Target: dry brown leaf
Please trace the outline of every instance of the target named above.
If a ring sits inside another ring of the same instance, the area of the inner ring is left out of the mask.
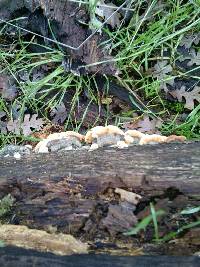
[[[167,60],[162,60],[164,61],[159,61],[155,64],[153,74],[152,72],[153,77],[157,77],[159,81],[160,80],[164,80],[167,76],[168,77],[170,72],[172,72],[172,68],[170,64],[169,65]]]
[[[52,117],[54,117],[52,120],[53,123],[58,124],[63,124],[63,123],[66,119],[68,114],[64,103],[62,101],[59,106],[58,104],[55,108],[54,108],[51,110],[50,115]]]
[[[153,133],[157,132],[158,134],[157,128],[161,127],[162,122],[160,120],[156,119],[150,119],[150,117],[146,115],[143,118],[143,120],[140,120],[137,124],[137,130],[144,133],[144,132]]]
[[[200,87],[196,86],[194,88],[192,91],[186,91],[186,87],[184,86],[182,86],[178,91],[176,88],[176,90],[169,92],[174,98],[178,98],[176,99],[180,102],[184,101],[183,100],[184,97],[186,103],[185,104],[185,108],[190,109],[188,110],[193,110],[194,108],[194,102],[195,100],[200,103]]]
[[[131,122],[126,122],[123,124],[123,128],[125,128],[127,130],[134,130],[134,129],[139,131],[143,133],[148,133],[150,134],[155,133],[159,133],[159,131],[157,129],[161,127],[162,123],[162,121],[158,119],[151,119],[148,115],[144,115],[143,118],[137,121]]]
[[[31,118],[29,113],[24,116],[24,120],[22,124],[21,125],[22,131],[23,129],[23,134],[26,136],[31,134],[33,130],[31,129],[40,130],[41,130],[44,124],[44,123],[43,119],[39,118],[37,118],[38,116],[37,114],[33,114]]]
[[[200,64],[200,52],[195,52],[195,51],[193,48],[190,53],[190,59],[189,57],[190,61],[186,64],[189,66],[191,66],[195,64],[195,65],[199,66]]]
[[[8,121],[7,126],[8,131],[11,132],[12,132],[18,135],[20,134],[20,128],[21,130],[20,125],[20,121],[18,120],[14,120],[10,119],[12,120]]]
[[[199,43],[200,39],[200,33],[196,33],[198,34],[186,34],[182,39],[179,45],[182,46],[183,46],[187,49],[189,49],[192,45],[194,43],[197,45]]]
[[[19,119],[13,120],[8,121],[7,126],[8,131],[12,132],[19,135],[22,132],[24,136],[30,135],[33,131],[32,129],[36,130],[40,130],[43,127],[44,123],[43,119],[39,118],[36,117],[38,116],[37,114],[33,114],[31,118],[29,113],[24,116],[24,121],[21,123]]]
[[[108,7],[106,7],[104,0],[100,0],[102,1],[98,1],[100,2],[98,3],[102,5],[97,5],[96,9],[95,10],[96,15],[103,18],[105,20],[109,18],[113,13],[116,10],[112,8],[109,8],[109,6],[118,8],[117,7],[117,6],[111,3],[107,3]],[[120,20],[121,14],[117,12],[107,21],[107,24],[111,25],[112,28],[119,27],[120,25]]]
[[[5,99],[9,101],[13,101],[16,98],[18,91],[14,82],[13,78],[9,76],[6,74],[0,73],[0,95]]]

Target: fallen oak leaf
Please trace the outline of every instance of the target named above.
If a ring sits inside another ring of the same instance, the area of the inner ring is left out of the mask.
[[[20,125],[20,121],[19,120],[15,120],[11,119],[12,120],[8,121],[7,126],[7,130],[10,132],[12,132],[18,135],[20,134],[20,129],[21,129]]]
[[[30,135],[31,134],[33,130],[31,129],[39,130],[43,127],[44,123],[43,119],[39,118],[36,117],[39,115],[35,114],[34,113],[30,119],[30,114],[26,114],[24,117],[23,123],[22,121],[21,123],[19,119],[13,120],[8,121],[7,126],[7,130],[14,133],[18,135],[22,134],[20,133],[22,132],[24,136]]]
[[[169,65],[167,60],[162,60],[164,61],[159,61],[155,64],[153,68],[155,70],[152,73],[153,77],[155,77],[159,80],[162,80],[169,76],[169,73],[172,72],[172,68],[170,64]]]
[[[18,90],[15,84],[14,85],[14,81],[13,77],[10,76],[6,74],[0,73],[0,93],[2,97],[3,98],[9,101],[13,101],[16,97],[18,93]]]
[[[37,118],[38,116],[38,114],[33,114],[31,118],[29,113],[24,116],[24,120],[22,124],[21,125],[22,130],[24,135],[26,136],[31,134],[32,132],[31,128],[37,130],[41,130],[44,124],[44,123],[43,119],[39,118]]]
[[[108,18],[107,25],[108,23],[112,28],[119,27],[120,25],[120,20],[121,14],[118,12],[117,11],[114,15],[113,12],[114,12],[115,9],[111,8],[113,7],[117,8],[117,6],[111,3],[107,3],[108,7],[104,2],[104,0],[101,0],[97,5],[96,9],[95,10],[95,14],[104,19],[105,20],[107,20]],[[109,19],[108,19],[111,15],[113,14],[113,16]],[[98,5],[99,4],[101,5]]]
[[[62,123],[66,120],[67,116],[67,111],[64,103],[62,101],[59,106],[58,104],[55,108],[53,108],[50,113],[51,118],[52,117],[55,117],[52,120],[53,123],[60,124],[64,124]]]
[[[162,60],[164,61],[158,61],[153,68],[155,70],[152,72],[152,76],[156,78],[160,81],[160,89],[163,89],[167,94],[168,90],[167,85],[168,84],[172,86],[173,86],[174,82],[174,78],[169,78],[169,73],[173,70],[170,64],[169,65],[167,60]]]
[[[195,34],[197,35],[193,34],[187,34],[184,36],[183,37],[179,45],[182,46],[183,46],[187,49],[189,49],[192,45],[193,43],[197,45],[200,41],[200,33]]]
[[[185,108],[190,109],[188,110],[193,110],[194,108],[194,102],[195,100],[200,103],[200,87],[196,86],[194,88],[192,91],[186,91],[186,87],[185,86],[181,86],[181,87],[178,91],[177,89],[173,91],[169,92],[175,99],[176,97],[178,101],[181,102],[183,101],[183,97],[184,98],[186,102],[185,104]]]
[[[147,115],[144,115],[143,118],[133,122],[126,122],[123,124],[123,128],[125,128],[127,130],[136,130],[142,133],[159,133],[159,131],[157,129],[161,127],[162,123],[162,121],[158,119],[152,118],[154,119],[149,119],[151,118]]]
[[[195,53],[197,52],[193,49],[192,49],[190,53],[190,59],[189,57],[190,60],[187,64],[187,66],[191,66],[195,64],[198,65],[200,65],[200,52]]]
[[[143,133],[145,132],[152,133],[158,132],[156,128],[160,128],[162,123],[160,120],[153,118],[155,119],[150,119],[150,117],[146,115],[144,115],[143,120],[140,120],[137,124],[137,130]]]

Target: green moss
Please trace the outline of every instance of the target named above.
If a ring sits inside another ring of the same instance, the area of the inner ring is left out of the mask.
[[[185,112],[184,111],[184,103],[176,102],[172,102],[165,100],[163,101],[166,108],[167,109],[172,112],[179,113]]]
[[[10,212],[14,202],[14,198],[9,194],[7,195],[2,199],[0,201],[0,218],[1,218],[6,215]]]

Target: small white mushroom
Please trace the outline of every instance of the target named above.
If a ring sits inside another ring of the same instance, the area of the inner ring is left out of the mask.
[[[14,157],[16,160],[20,160],[21,158],[21,154],[19,152],[15,152],[14,155]]]
[[[116,145],[118,148],[122,149],[123,148],[127,148],[128,146],[128,144],[124,141],[118,141]]]

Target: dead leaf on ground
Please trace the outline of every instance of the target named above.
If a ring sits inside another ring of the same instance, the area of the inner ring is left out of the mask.
[[[148,115],[144,115],[143,118],[138,120],[134,122],[124,123],[126,124],[125,127],[126,130],[133,129],[137,130],[143,133],[148,133],[150,134],[155,133],[159,133],[158,128],[160,128],[162,124],[162,121],[158,119],[154,118],[155,119],[151,119]]]
[[[105,4],[104,0],[102,0],[98,2],[97,7],[96,7],[95,11],[96,15],[97,15],[105,20],[109,18],[113,13],[115,10],[115,9],[111,7],[113,7],[117,8],[117,6],[109,2]],[[118,12],[116,12],[107,22],[107,24],[111,25],[112,28],[119,27],[120,25],[120,20],[121,14]],[[102,4],[100,5],[98,5],[98,4]],[[108,7],[110,6],[111,8]]]
[[[143,117],[143,120],[139,121],[138,124],[139,127],[138,128],[139,131],[144,132],[153,133],[157,132],[158,133],[157,127],[158,128],[160,128],[162,124],[162,122],[158,119],[150,119],[150,117],[146,115],[146,116]]]
[[[191,66],[195,64],[195,65],[199,66],[200,64],[200,52],[196,52],[193,48],[189,54],[190,54],[190,59],[189,57],[190,61],[186,64],[189,66]]]
[[[63,124],[63,123],[66,119],[68,114],[64,103],[62,101],[59,106],[58,104],[54,109],[53,107],[52,111],[51,109],[50,116],[53,117],[52,122],[56,124]]]
[[[103,107],[99,107],[98,105],[93,103],[91,104],[87,103],[81,103],[75,107],[72,114],[71,113],[72,119],[73,120],[79,122],[83,121],[82,122],[82,126],[88,128],[89,128],[93,125],[98,122],[98,124],[104,124],[105,122],[106,116],[106,112],[104,108]],[[70,114],[70,109],[68,111]]]
[[[182,46],[183,46],[187,49],[189,49],[192,45],[193,43],[197,45],[200,41],[200,33],[196,33],[198,34],[186,34],[182,39],[179,45]]]
[[[172,68],[170,64],[169,65],[167,60],[162,60],[164,61],[158,61],[155,65],[153,69],[154,69],[153,74],[152,72],[153,77],[155,77],[159,79],[157,80],[162,80],[169,76],[169,73],[172,72]]]
[[[31,116],[30,114],[26,114],[22,123],[21,123],[19,119],[13,120],[8,121],[7,126],[8,131],[12,132],[19,135],[22,132],[24,136],[30,135],[33,131],[34,130],[41,130],[45,122],[41,118],[37,118],[38,116],[37,114],[33,114],[31,118]]]
[[[200,103],[200,87],[196,86],[194,88],[192,91],[186,91],[186,87],[184,86],[183,86],[179,89],[177,89],[173,91],[169,92],[173,97],[178,99],[179,102],[182,102],[184,97],[186,103],[185,104],[185,108],[190,109],[188,110],[193,110],[194,108],[194,102],[195,100]]]
[[[38,68],[34,68],[31,72],[27,70],[23,70],[18,72],[18,75],[21,81],[22,80],[24,82],[36,82],[44,78],[44,69],[43,71],[42,67],[36,67]]]
[[[38,118],[38,114],[34,114],[33,113],[32,118],[30,114],[26,114],[24,117],[24,120],[21,126],[23,131],[23,134],[26,136],[31,134],[33,130],[31,129],[37,130],[41,130],[44,124],[44,120],[40,118]]]
[[[174,79],[176,78],[172,78],[161,82],[160,85],[160,89],[164,90],[166,94],[168,91],[169,91],[167,85],[173,86],[174,84]]]
[[[2,97],[3,98],[9,101],[13,101],[17,96],[18,92],[18,90],[15,84],[13,78],[6,74],[2,73],[0,73],[0,94]]]
[[[173,86],[174,82],[174,78],[169,76],[172,71],[173,70],[170,64],[169,65],[167,60],[162,60],[164,61],[158,61],[155,65],[153,69],[152,76],[157,78],[160,82],[161,81],[160,85],[160,89],[162,89],[166,92],[168,92],[167,84]]]
[[[20,121],[18,120],[14,120],[10,119],[12,120],[8,121],[7,126],[7,130],[10,132],[14,133],[18,135],[20,135],[20,129],[21,129],[20,125]]]

